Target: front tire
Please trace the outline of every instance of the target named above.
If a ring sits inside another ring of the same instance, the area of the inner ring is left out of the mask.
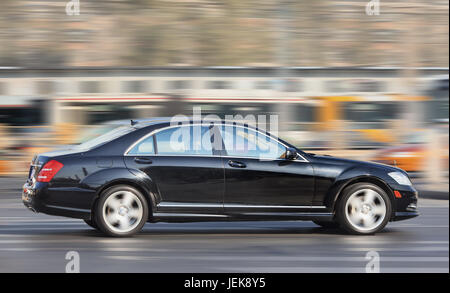
[[[130,236],[140,231],[148,219],[148,205],[144,196],[137,190],[131,186],[123,185],[119,185],[108,188],[102,193],[97,205],[95,213],[96,217],[95,221],[101,231],[110,236],[119,237],[123,237]]]
[[[377,233],[385,227],[389,220],[392,212],[392,205],[389,197],[384,190],[374,184],[366,183],[358,183],[348,187],[344,190],[336,211],[340,225],[348,232],[352,234],[359,234],[364,235]]]
[[[335,221],[315,221],[315,220],[312,222],[324,228],[335,229],[340,227],[339,223]]]

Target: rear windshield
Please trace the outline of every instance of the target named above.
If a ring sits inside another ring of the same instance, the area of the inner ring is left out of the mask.
[[[96,130],[99,135],[83,142],[75,146],[75,149],[88,150],[99,146],[105,143],[120,137],[131,132],[136,129],[127,125],[121,126],[115,126],[112,130],[110,126],[103,128]]]

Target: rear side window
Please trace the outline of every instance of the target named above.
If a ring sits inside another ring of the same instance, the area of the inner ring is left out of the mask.
[[[86,141],[80,144],[75,146],[76,149],[84,150],[88,150],[118,138],[131,132],[135,130],[133,127],[129,126],[119,126],[103,134],[92,139]]]
[[[156,140],[157,152],[160,155],[213,155],[209,127],[207,126],[182,126],[167,129],[155,134]]]
[[[154,145],[154,137],[152,136],[150,136],[139,143],[131,149],[128,153],[128,154],[135,155],[150,155],[155,154]]]

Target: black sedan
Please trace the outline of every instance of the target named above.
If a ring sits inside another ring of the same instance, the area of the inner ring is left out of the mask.
[[[267,132],[241,123],[222,121],[190,121],[174,124],[168,119],[161,118],[143,121],[134,121],[121,125],[107,133],[81,144],[38,155],[32,161],[28,179],[23,188],[22,201],[31,211],[83,219],[87,224],[111,236],[127,236],[139,232],[146,222],[231,221],[262,220],[311,220],[323,227],[340,227],[353,234],[372,234],[381,230],[390,221],[402,220],[418,216],[417,205],[418,193],[413,187],[407,173],[400,169],[385,165],[337,158],[306,153]]]

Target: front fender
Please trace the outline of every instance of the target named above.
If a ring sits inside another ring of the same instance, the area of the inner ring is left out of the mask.
[[[355,183],[361,182],[365,182],[374,184],[378,186],[384,190],[391,199],[392,204],[395,211],[395,202],[393,192],[388,183],[390,178],[386,178],[386,175],[376,169],[370,168],[366,168],[354,167],[346,170],[338,176],[328,190],[324,202],[325,206],[329,207],[334,211],[339,198],[343,190],[347,187]]]

